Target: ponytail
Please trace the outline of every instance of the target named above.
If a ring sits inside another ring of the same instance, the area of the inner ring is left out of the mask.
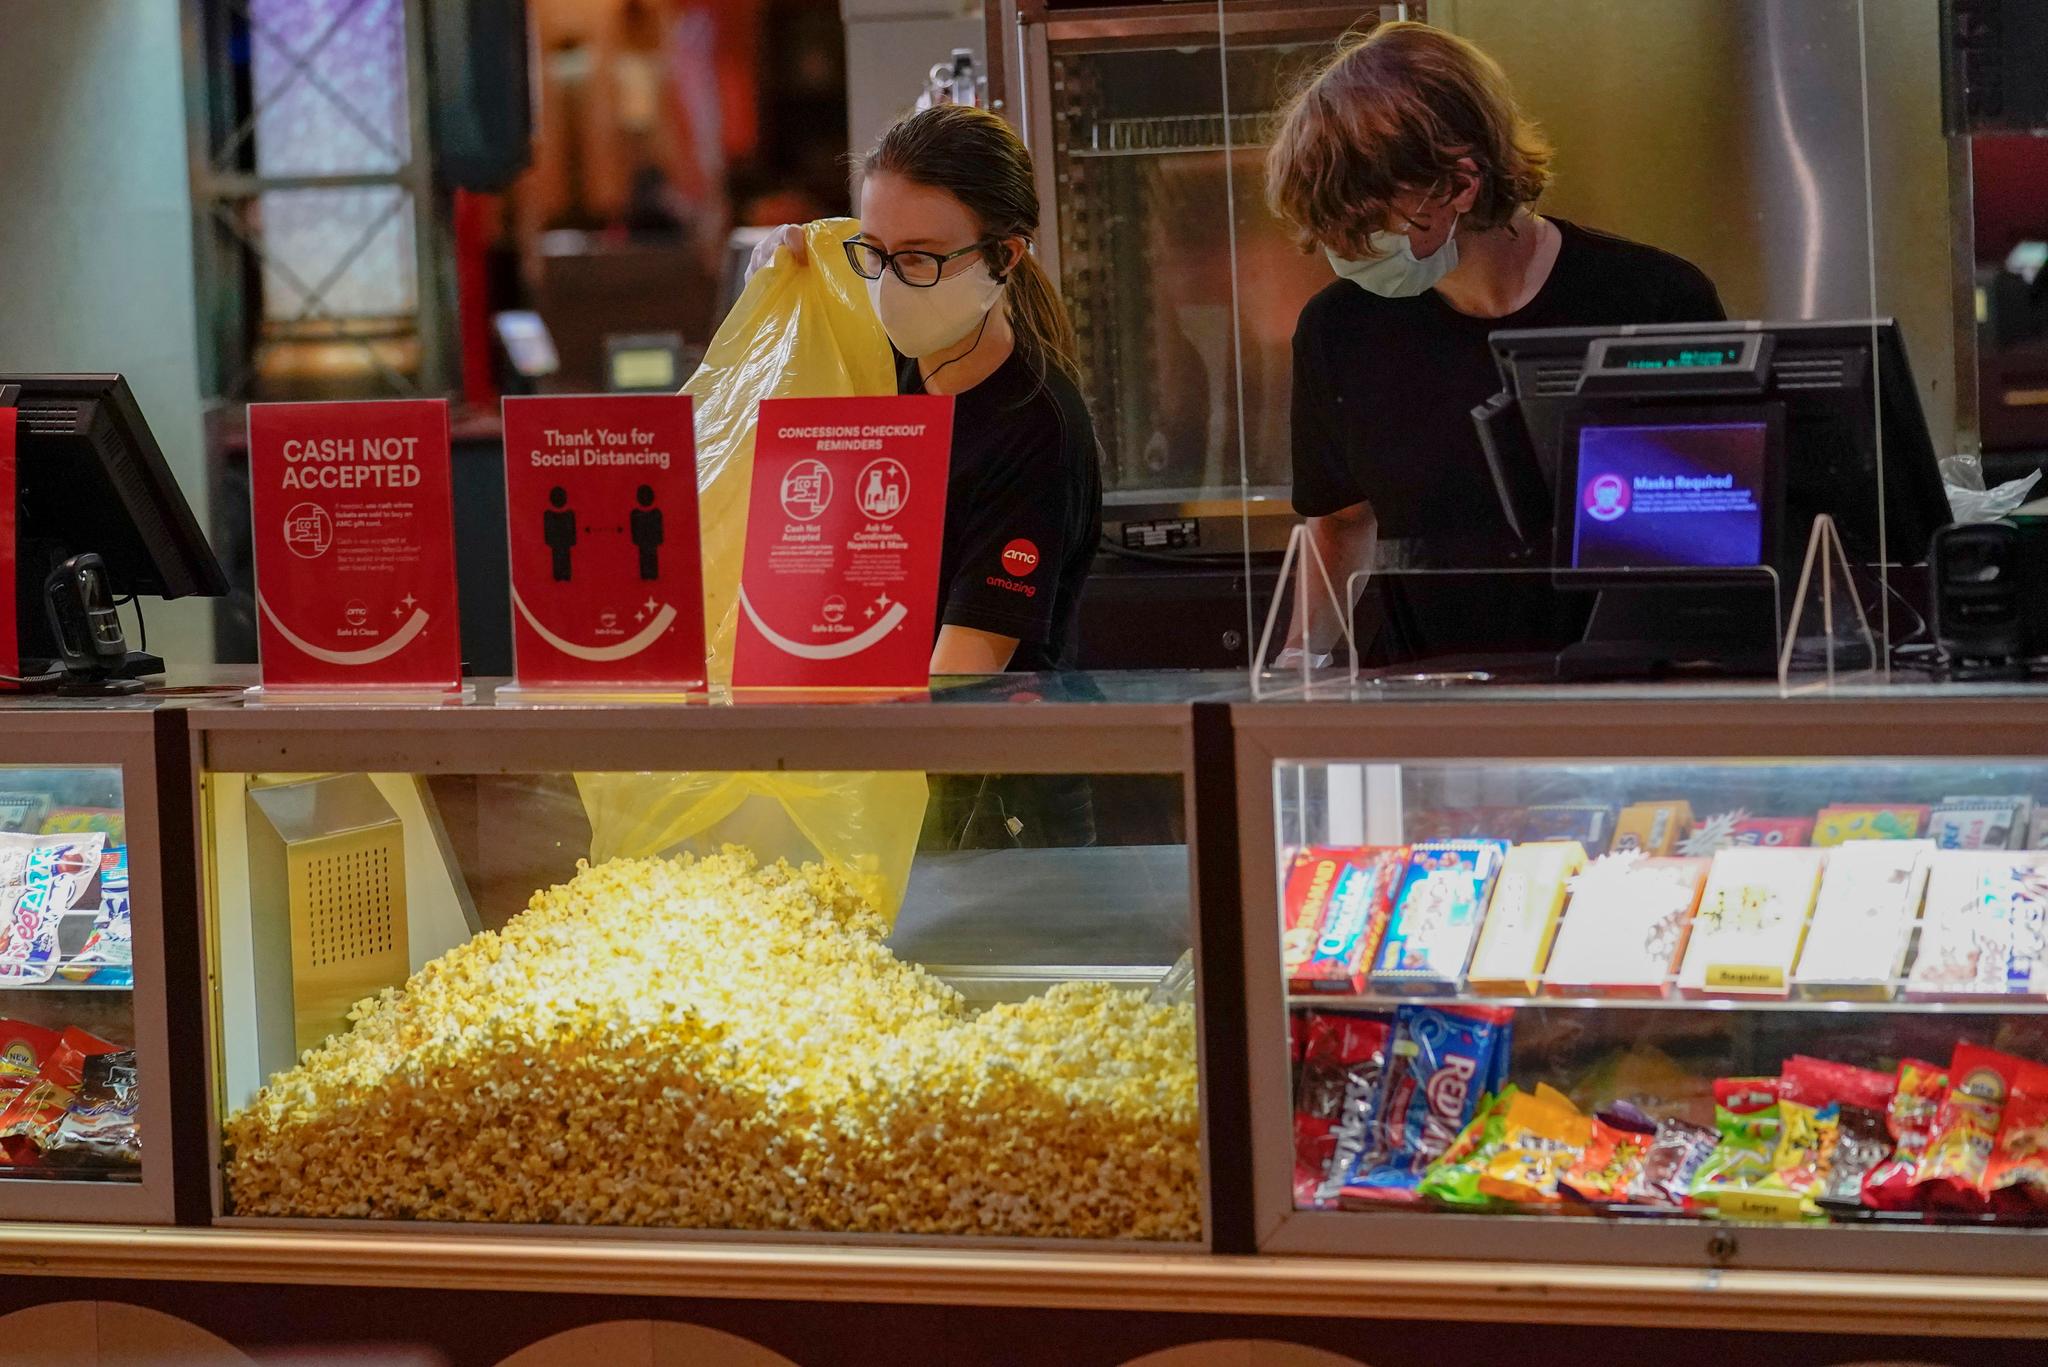
[[[1049,368],[1078,383],[1077,342],[1071,319],[1050,277],[1028,247],[1035,237],[1041,213],[1031,155],[1010,125],[999,116],[977,107],[945,104],[912,113],[889,127],[861,164],[864,175],[884,170],[911,182],[951,194],[973,214],[993,244],[987,252],[990,272],[1005,277],[1008,316],[1019,346],[1042,380]],[[1015,266],[1005,269],[1005,242],[1020,238],[1028,245]]]
[[[1008,315],[1016,338],[1041,376],[1049,367],[1079,384],[1076,335],[1068,313],[1048,274],[1035,256],[1027,250],[1007,276]]]

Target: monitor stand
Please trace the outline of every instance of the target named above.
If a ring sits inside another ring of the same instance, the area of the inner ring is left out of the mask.
[[[1635,679],[1681,673],[1768,677],[1775,675],[1778,663],[1776,590],[1768,585],[1709,584],[1601,590],[1583,639],[1558,655],[1557,676],[1566,680]]]

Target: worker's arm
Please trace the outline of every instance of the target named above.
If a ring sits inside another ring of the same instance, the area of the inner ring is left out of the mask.
[[[961,626],[945,625],[941,629],[931,657],[930,672],[934,675],[974,675],[999,673],[1006,669],[1019,643],[1017,638]]]

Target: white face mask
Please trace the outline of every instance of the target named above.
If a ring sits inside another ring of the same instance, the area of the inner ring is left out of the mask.
[[[908,286],[889,269],[879,279],[866,282],[872,304],[893,346],[904,356],[914,358],[932,355],[958,342],[977,329],[1003,293],[1004,285],[992,277],[985,261],[977,259],[969,267],[926,288]]]
[[[1442,246],[1427,258],[1417,259],[1407,233],[1375,232],[1368,243],[1378,255],[1371,259],[1357,260],[1341,257],[1326,247],[1324,251],[1336,274],[1379,296],[1393,298],[1414,297],[1431,289],[1458,266],[1459,257],[1456,233],[1458,219],[1454,217],[1451,231]]]

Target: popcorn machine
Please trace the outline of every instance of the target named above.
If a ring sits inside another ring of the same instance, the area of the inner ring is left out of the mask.
[[[1103,446],[1106,528],[1112,545],[1142,551],[1238,550],[1248,530],[1254,549],[1282,546],[1288,523],[1290,345],[1296,317],[1307,299],[1331,280],[1322,259],[1300,253],[1263,204],[1263,164],[1272,115],[1294,79],[1347,30],[1384,19],[1424,17],[1424,5],[1201,0],[1103,6],[1048,0],[998,0],[988,6],[991,104],[1020,128],[1037,161],[1043,214],[1038,250],[1074,314],[1087,399]]]

